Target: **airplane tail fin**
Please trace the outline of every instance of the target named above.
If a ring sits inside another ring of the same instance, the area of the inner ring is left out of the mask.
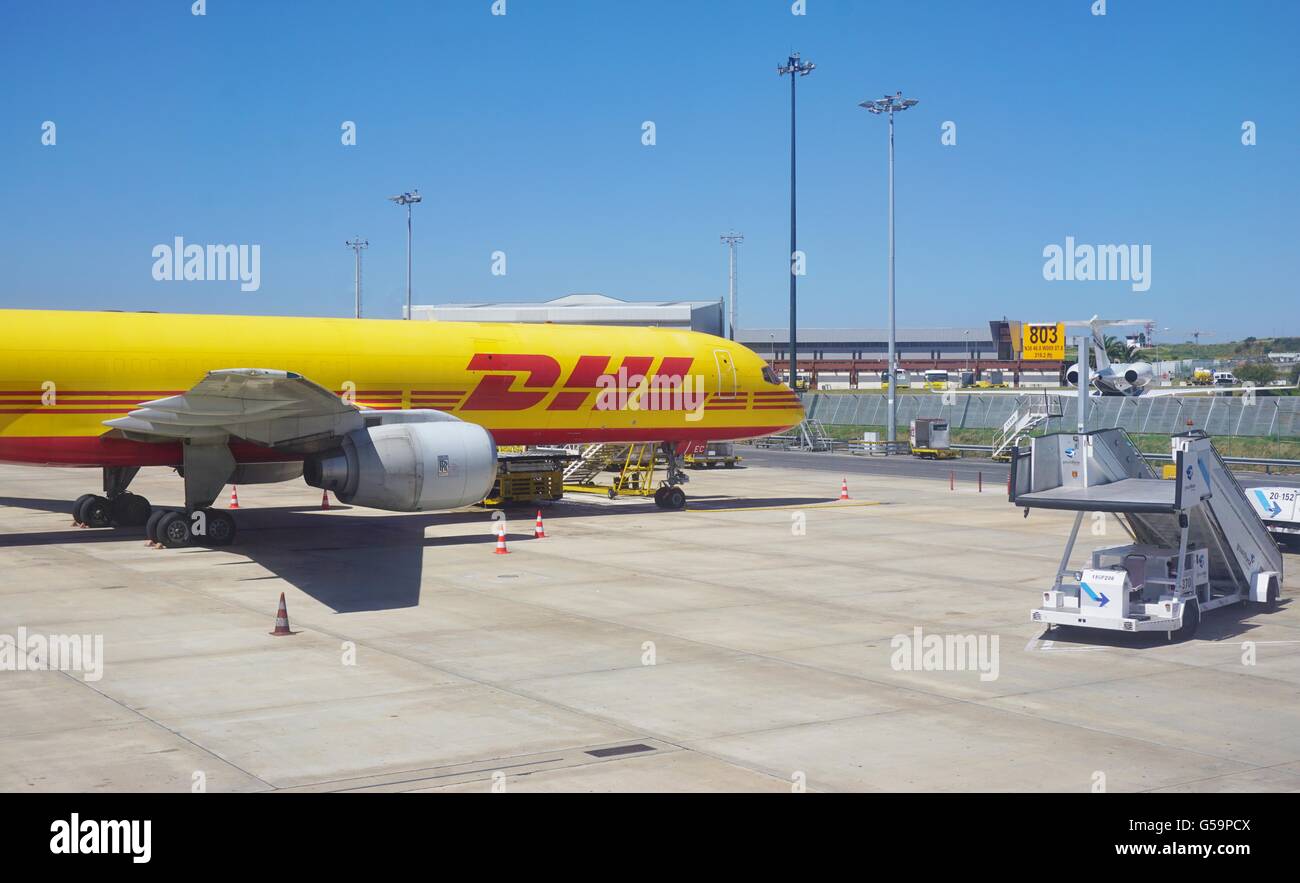
[[[1099,371],[1110,366],[1110,362],[1106,352],[1105,340],[1103,332],[1103,324],[1095,315],[1089,324],[1092,332],[1093,344],[1096,362],[1096,367]]]

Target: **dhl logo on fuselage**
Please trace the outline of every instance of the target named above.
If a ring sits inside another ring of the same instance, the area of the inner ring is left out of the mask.
[[[522,411],[538,406],[553,393],[547,411],[577,411],[591,400],[590,410],[675,410],[698,411],[706,396],[702,379],[689,374],[694,357],[662,357],[658,372],[650,373],[655,356],[624,356],[617,369],[611,370],[612,356],[582,355],[562,383],[563,368],[555,357],[540,354],[479,353],[471,357],[466,370],[482,372],[502,372],[484,374],[458,410],[465,411]]]

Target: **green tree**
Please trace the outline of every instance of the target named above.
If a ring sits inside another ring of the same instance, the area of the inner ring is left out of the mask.
[[[1258,386],[1266,386],[1274,381],[1277,377],[1277,370],[1271,365],[1259,362],[1244,364],[1234,372],[1239,380],[1246,383],[1252,383]]]
[[[1129,358],[1129,350],[1125,341],[1112,336],[1105,336],[1103,339],[1103,345],[1107,358],[1113,362],[1126,362]]]

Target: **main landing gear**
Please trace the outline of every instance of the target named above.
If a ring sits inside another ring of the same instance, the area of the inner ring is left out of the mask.
[[[654,498],[656,505],[663,509],[674,510],[681,510],[685,508],[687,500],[686,495],[679,485],[689,481],[689,476],[682,470],[677,455],[675,445],[669,442],[665,442],[660,446],[666,459],[667,480],[655,493]]]
[[[128,493],[126,489],[138,471],[138,467],[105,467],[104,472],[104,495],[87,494],[77,498],[72,507],[74,522],[79,526],[92,528],[144,526],[149,543],[174,548],[193,545],[210,546],[227,546],[234,542],[237,531],[235,521],[229,513],[208,508],[220,486],[213,491],[205,487],[198,492],[204,496],[198,501],[206,505],[189,505],[184,509],[154,508],[144,496]]]
[[[230,545],[234,541],[237,531],[234,519],[228,512],[210,509],[199,509],[191,511],[169,509],[165,510],[155,510],[146,522],[146,534],[149,542],[168,548],[176,548],[193,545],[220,547]]]
[[[79,526],[96,528],[122,526],[132,527],[144,525],[151,514],[152,508],[148,500],[141,496],[127,492],[127,488],[138,471],[138,467],[106,467],[103,471],[103,495],[87,494],[77,498],[72,507],[73,522]]]

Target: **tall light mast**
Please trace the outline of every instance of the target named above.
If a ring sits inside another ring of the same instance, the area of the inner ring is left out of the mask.
[[[744,241],[744,235],[734,231],[720,235],[720,241],[728,246],[729,254],[729,339],[735,340],[737,331],[737,277],[737,263],[736,246]]]
[[[368,247],[368,241],[362,240],[358,237],[353,239],[344,243],[355,251],[355,318],[361,318],[362,305],[361,300],[361,251]]]

